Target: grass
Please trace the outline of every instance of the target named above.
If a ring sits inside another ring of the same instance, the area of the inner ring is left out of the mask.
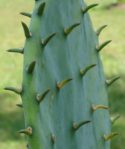
[[[23,59],[21,55],[8,53],[6,51],[7,49],[15,47],[22,47],[24,44],[24,36],[22,30],[21,23],[21,19],[28,23],[29,20],[19,15],[19,12],[24,11],[31,11],[33,4],[33,0],[26,0],[28,1],[22,0],[0,0],[0,12],[1,16],[0,25],[0,42],[1,42],[0,46],[1,50],[0,59],[0,66],[1,70],[0,75],[1,80],[0,87],[0,120],[1,118],[0,125],[0,147],[3,149],[10,149],[16,149],[16,148],[20,149],[25,148],[26,144],[23,136],[19,136],[17,132],[19,129],[24,127],[23,116],[22,110],[16,107],[16,103],[20,103],[21,99],[17,96],[9,92],[4,91],[3,88],[6,86],[15,86],[20,87],[22,80],[22,65]],[[101,56],[103,61],[104,69],[107,78],[110,78],[119,75],[121,76],[121,79],[112,85],[109,90],[109,98],[111,110],[110,109],[112,115],[119,113],[122,117],[113,125],[113,131],[118,131],[120,134],[120,136],[113,139],[112,144],[112,149],[124,149],[125,143],[125,124],[124,126],[125,120],[125,91],[124,93],[125,75],[124,65],[125,63],[125,44],[124,40],[125,34],[124,30],[125,26],[124,15],[125,17],[125,10],[119,9],[106,10],[101,8],[95,10],[90,12],[93,23],[95,30],[100,26],[104,24],[108,24],[108,29],[107,27],[100,37],[100,42],[107,40],[112,39],[112,43],[108,46],[101,52]],[[92,3],[100,0],[88,0],[88,3]]]
[[[20,87],[20,85],[22,81],[22,66],[23,58],[21,55],[17,54],[11,54],[6,52],[7,49],[11,48],[22,47],[24,44],[24,36],[22,30],[21,24],[21,20],[23,20],[28,23],[27,19],[26,19],[19,15],[19,12],[24,11],[32,11],[33,1],[27,0],[28,1],[22,0],[0,0],[0,13],[2,17],[1,16],[0,25],[0,42],[1,42],[0,46],[1,50],[0,59],[0,66],[1,70],[0,75],[1,80],[0,87],[0,135],[0,148],[3,149],[7,149],[9,146],[9,149],[16,149],[16,148],[20,149],[25,148],[26,144],[24,140],[24,137],[19,135],[17,132],[19,129],[24,128],[23,115],[22,111],[14,105],[21,102],[21,99],[17,96],[16,95],[9,92],[4,91],[3,88],[6,86],[15,86]]]

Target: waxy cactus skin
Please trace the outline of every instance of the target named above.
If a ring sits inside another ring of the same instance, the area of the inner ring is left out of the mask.
[[[100,51],[112,41],[107,40],[100,44],[97,42],[100,34],[107,25],[101,26],[96,33],[93,29],[88,13],[89,10],[97,6],[97,4],[94,4],[87,6],[83,0],[36,0],[34,9],[32,14],[27,12],[21,12],[21,14],[31,19],[29,28],[23,21],[22,25],[24,33],[26,39],[24,48],[20,49],[9,49],[8,52],[15,52],[23,54],[24,57],[22,89],[17,89],[14,87],[7,87],[4,89],[12,91],[20,95],[22,99],[22,105],[18,104],[17,106],[23,108],[25,120],[25,128],[18,131],[27,135],[28,148],[31,149],[110,149],[110,140],[119,133],[111,132],[111,124],[108,101],[107,88],[109,86],[118,79],[118,77],[110,80],[106,80],[103,70],[103,67],[100,58]]]

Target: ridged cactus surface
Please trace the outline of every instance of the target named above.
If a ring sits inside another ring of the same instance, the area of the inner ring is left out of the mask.
[[[6,88],[7,89],[15,92],[21,95],[25,119],[25,128],[19,131],[27,135],[28,147],[30,149],[110,149],[110,139],[118,133],[111,133],[111,126],[107,92],[107,88],[116,78],[106,83],[106,80],[100,59],[100,51],[111,41],[107,41],[100,45],[98,42],[98,37],[101,32],[106,26],[102,26],[97,32],[94,31],[88,14],[89,10],[98,4],[94,4],[87,6],[83,0],[36,0],[34,10],[32,14],[24,12],[20,13],[32,19],[31,20],[29,28],[23,21],[22,24],[26,40],[25,45],[23,49],[10,49],[9,52],[16,52],[24,54],[24,61],[23,78],[22,89],[18,89],[10,87]]]

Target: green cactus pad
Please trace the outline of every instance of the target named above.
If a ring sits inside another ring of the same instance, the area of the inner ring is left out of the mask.
[[[32,19],[31,20],[29,28],[23,21],[22,24],[26,40],[23,51],[15,50],[9,50],[9,52],[16,52],[23,53],[24,57],[23,78],[22,88],[23,92],[21,92],[22,102],[25,119],[25,128],[21,129],[20,133],[25,133],[27,136],[28,145],[29,149],[110,149],[110,139],[118,133],[111,133],[111,123],[109,111],[107,90],[107,86],[102,64],[100,58],[99,53],[110,41],[105,42],[99,46],[98,37],[101,32],[106,26],[105,25],[98,29],[97,32],[94,31],[92,25],[88,12],[93,7],[97,6],[97,4],[92,4],[88,7],[83,0],[36,0],[34,9],[32,14],[23,12],[21,14]],[[17,89],[12,91],[17,92]]]

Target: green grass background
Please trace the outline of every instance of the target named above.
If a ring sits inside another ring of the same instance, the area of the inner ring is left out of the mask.
[[[26,145],[24,136],[20,136],[17,132],[19,129],[24,127],[23,116],[22,110],[16,107],[15,104],[20,103],[21,99],[16,95],[12,93],[2,90],[6,86],[15,86],[20,87],[22,80],[22,65],[23,59],[22,55],[16,54],[7,53],[6,50],[10,48],[23,47],[24,43],[24,37],[21,25],[21,19],[27,23],[29,22],[28,18],[23,17],[19,15],[19,12],[24,11],[31,11],[33,6],[34,0],[0,0],[0,13],[1,17],[0,22],[0,149],[20,149],[25,148]],[[125,84],[125,39],[125,9],[117,8],[111,10],[107,10],[101,7],[99,7],[90,12],[91,17],[95,30],[100,26],[105,24],[109,25],[100,36],[100,42],[107,40],[112,39],[112,43],[108,46],[101,52],[102,62],[103,60],[104,70],[107,77],[108,78],[120,75],[121,79],[115,83],[110,87],[109,92],[110,111],[112,115],[119,114],[122,116],[113,126],[113,131],[117,131],[120,135],[112,140],[112,149],[125,149]],[[86,0],[88,3],[99,2],[103,4],[103,6],[107,5],[108,0],[103,1],[99,0]]]

